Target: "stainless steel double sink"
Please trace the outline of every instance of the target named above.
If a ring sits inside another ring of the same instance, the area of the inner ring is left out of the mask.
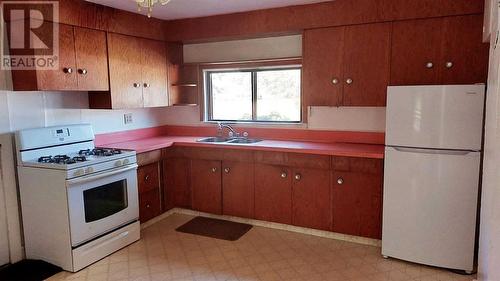
[[[206,143],[221,143],[240,144],[251,144],[263,141],[260,139],[255,139],[237,137],[235,138],[213,137],[208,137],[206,138],[198,139],[197,142]]]

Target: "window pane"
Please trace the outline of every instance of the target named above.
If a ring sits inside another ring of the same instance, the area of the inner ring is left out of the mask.
[[[227,72],[225,73],[212,73],[211,76],[213,116],[211,117],[215,120],[252,120],[252,93],[251,72]]]
[[[300,101],[300,96],[301,88],[300,84],[301,78],[301,73],[300,69],[292,69],[288,70],[275,70],[261,71],[257,73],[257,121],[300,121],[301,112]]]

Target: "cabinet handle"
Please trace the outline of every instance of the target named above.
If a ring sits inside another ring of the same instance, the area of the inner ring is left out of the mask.
[[[150,86],[150,84],[149,83],[145,83],[143,84],[144,88],[149,88]]]
[[[336,85],[337,83],[338,85],[339,81],[337,78],[333,78],[332,80],[332,84]]]
[[[212,173],[215,173],[217,171],[217,167],[216,169],[215,167],[211,169]]]
[[[147,203],[146,208],[150,208],[150,204],[148,204]]]
[[[148,175],[145,176],[145,181],[149,181],[150,176]]]
[[[349,85],[353,83],[353,80],[350,78],[349,77],[346,81],[347,84]]]
[[[287,173],[286,172],[282,172],[280,176],[282,177],[280,178],[286,178],[287,177]]]
[[[430,69],[434,67],[432,66],[434,66],[432,62],[427,62],[426,64],[426,68]]]
[[[230,168],[224,168],[224,171],[227,175],[230,171]]]
[[[67,68],[63,68],[63,72],[69,74],[71,74],[73,71],[74,70],[70,67],[65,67]]]
[[[300,181],[301,179],[301,174],[296,174],[294,178],[296,179],[294,180]]]
[[[80,69],[79,68],[78,73],[82,75],[85,75],[89,72],[85,69]]]
[[[344,183],[344,179],[340,177],[340,178],[337,179],[337,183],[338,185],[342,185]]]
[[[135,88],[139,88],[140,86],[140,84],[138,83],[133,83],[133,87]]]
[[[452,68],[454,64],[452,63],[454,62],[449,61],[448,63],[447,61],[445,65],[447,69],[448,67],[448,69]]]

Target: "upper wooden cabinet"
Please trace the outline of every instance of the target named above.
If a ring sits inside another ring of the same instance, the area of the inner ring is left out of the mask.
[[[12,71],[13,86],[14,90],[66,90],[89,91],[105,91],[109,89],[108,82],[108,71],[107,56],[106,37],[105,32],[61,24],[57,24],[59,29],[59,43],[58,68],[54,70],[45,70],[41,69],[33,70],[16,70]],[[33,55],[37,56],[37,51]]]
[[[305,96],[306,105],[321,106],[386,106],[386,88],[389,82],[390,66],[391,23],[378,23],[343,27],[339,27],[304,31],[303,81],[303,92]]]
[[[107,108],[112,109],[135,108],[163,106],[168,106],[167,83],[166,48],[164,42],[111,33],[108,33],[108,50],[110,91],[106,93],[93,93],[89,95],[89,103],[91,108]]]
[[[441,84],[462,84],[485,83],[487,79],[488,59],[488,45],[482,42],[482,15],[472,15],[430,19],[403,21],[394,23],[392,46],[391,71],[391,85],[418,85]]]

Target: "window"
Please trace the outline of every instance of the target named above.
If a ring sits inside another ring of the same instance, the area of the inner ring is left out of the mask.
[[[300,67],[288,67],[283,68],[228,70],[204,71],[206,90],[205,94],[206,100],[206,121],[271,122],[296,123],[301,122],[301,71]]]

